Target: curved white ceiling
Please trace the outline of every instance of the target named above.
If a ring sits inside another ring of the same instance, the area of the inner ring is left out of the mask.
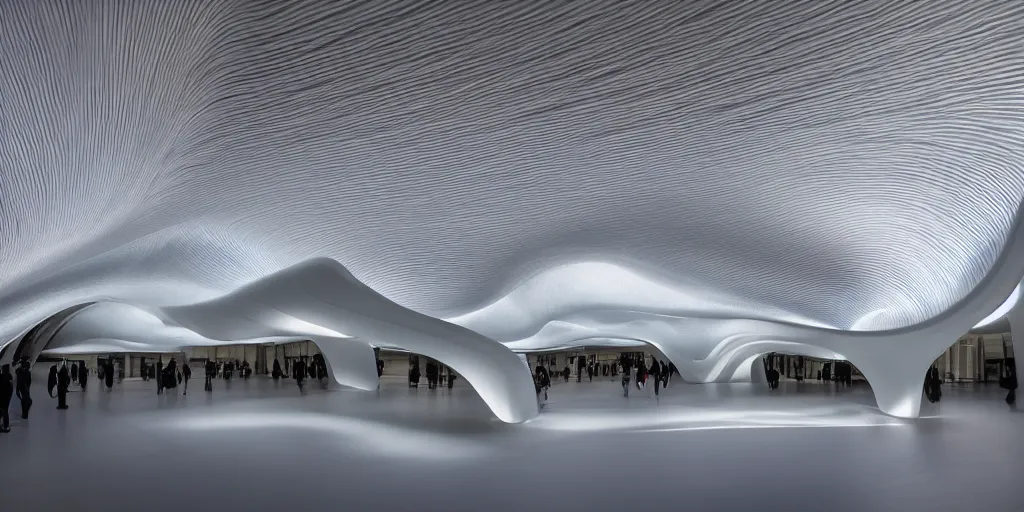
[[[982,282],[1006,244],[1024,194],[1024,30],[1024,6],[1014,2],[886,3],[755,2],[659,3],[304,3],[212,1],[193,3],[0,0],[0,314],[4,340],[72,303],[112,299],[155,309],[213,300],[314,256],[338,260],[361,282],[398,304],[508,342],[533,336],[550,322],[583,314],[602,325],[599,311],[775,321],[845,330],[885,330],[918,324],[944,313]]]

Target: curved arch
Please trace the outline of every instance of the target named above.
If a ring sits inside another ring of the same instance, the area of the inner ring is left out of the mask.
[[[93,305],[93,302],[86,302],[66,308],[44,319],[31,328],[15,343],[13,341],[4,347],[4,353],[0,359],[3,364],[10,364],[22,357],[29,357],[30,365],[34,365],[36,360],[50,342],[63,328],[69,322],[79,313]]]
[[[536,416],[538,412],[531,376],[514,353],[503,345],[468,329],[408,310],[390,301],[355,279],[339,262],[324,258],[317,258],[292,266],[217,299],[188,306],[163,308],[161,313],[175,322],[209,338],[299,335],[307,323],[359,339],[332,337],[324,356],[333,362],[345,357],[338,347],[345,343],[362,343],[372,353],[368,342],[398,347],[435,359],[453,368],[470,383],[499,419],[514,423],[526,421]],[[371,370],[376,383],[375,366],[371,360],[366,369]]]

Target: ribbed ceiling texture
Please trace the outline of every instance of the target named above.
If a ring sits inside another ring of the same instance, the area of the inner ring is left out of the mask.
[[[1004,249],[1024,193],[1024,2],[355,2],[0,0],[0,317],[5,341],[66,306],[93,300],[119,300],[151,310],[212,300],[313,257],[331,258],[371,289],[407,309],[463,325],[502,342],[537,340],[552,321],[602,320],[600,311],[635,311],[679,317],[770,320],[843,330],[882,330],[914,325],[942,314],[980,284]]]

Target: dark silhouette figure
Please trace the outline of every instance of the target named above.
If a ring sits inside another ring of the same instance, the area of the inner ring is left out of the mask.
[[[453,372],[451,368],[449,368],[448,371],[448,378],[447,385],[449,390],[453,389],[454,382],[456,378],[456,374]]]
[[[645,389],[647,379],[649,375],[648,370],[643,358],[637,361],[637,381],[638,389]]]
[[[272,378],[276,381],[281,378],[283,374],[279,360],[276,357],[273,362],[272,369]]]
[[[191,371],[190,367],[187,362],[183,362],[182,368],[183,390],[183,395],[187,395],[187,391],[188,383],[191,377]]]
[[[144,382],[149,380],[149,368],[146,363],[146,358],[141,356],[140,361],[141,375]]]
[[[77,382],[78,380],[78,367],[77,363],[73,363],[70,372],[71,381],[73,382]]]
[[[5,433],[10,431],[9,424],[9,407],[14,391],[14,383],[9,364],[4,364],[0,369],[0,433]]]
[[[1018,386],[1018,381],[1015,369],[1013,364],[1011,364],[1006,366],[1006,375],[1000,379],[1000,386],[1008,391],[1008,393],[1005,398],[1006,403],[1012,407],[1015,405],[1016,390]]]
[[[660,396],[661,373],[661,368],[657,360],[652,358],[652,362],[649,371],[650,376],[652,377],[655,383],[655,395]]]
[[[382,375],[384,367],[384,362],[380,359],[376,359],[376,364],[378,377],[379,379]]]
[[[926,372],[925,387],[924,389],[926,397],[931,403],[935,403],[941,400],[942,393],[941,390],[941,379],[937,367],[933,366]]]
[[[324,380],[327,376],[327,372],[326,361],[322,354],[316,354],[312,357],[311,364],[311,368],[312,377],[318,381],[322,387],[326,388],[328,383]]]
[[[770,389],[773,390],[777,389],[778,387],[780,375],[778,371],[773,366],[766,371],[766,375]]]
[[[548,393],[547,391],[551,384],[550,374],[546,368],[542,365],[538,365],[535,370],[535,374],[537,377],[535,380],[540,384],[540,388],[544,393],[544,399],[546,400],[548,397]]]
[[[33,402],[30,394],[31,376],[29,358],[23,357],[20,362],[19,368],[16,371],[16,393],[21,403],[22,413],[22,419],[28,419],[29,415],[29,411]]]
[[[569,382],[571,371],[568,365],[566,366],[565,366],[562,373],[564,378],[564,382]]]
[[[426,364],[426,375],[428,383],[428,389],[432,390],[436,389],[438,378],[438,367],[437,363],[429,359]]]
[[[662,387],[667,388],[670,379],[671,373],[669,368],[664,361],[660,361],[661,372],[662,378]]]
[[[632,370],[632,362],[629,357],[623,355],[620,359],[620,363],[623,369],[621,381],[624,392],[624,396],[628,397],[630,383]]]
[[[89,371],[86,366],[84,361],[79,363],[79,372],[78,370],[79,377],[79,383],[80,387],[83,392],[85,391],[88,380],[88,375]]]
[[[68,409],[66,402],[66,398],[71,381],[70,372],[65,361],[61,366],[57,374],[57,390],[58,404],[57,409],[64,410]]]
[[[577,360],[577,383],[581,382],[582,376],[584,370],[585,364],[582,357],[577,357],[576,362]]]
[[[293,364],[292,369],[293,374],[301,393],[303,390],[303,385],[306,375],[306,364],[304,360],[300,359]]]
[[[112,359],[108,359],[104,366],[104,381],[107,389],[109,392],[112,388],[114,380],[114,371],[115,373],[114,365]]]
[[[164,386],[164,372],[162,360],[158,360],[156,367],[156,375],[155,377],[157,385],[157,390],[158,395],[162,394]]]
[[[410,371],[409,376],[410,387],[418,388],[418,384],[420,380],[421,375],[418,364],[410,367]]]
[[[204,390],[208,392],[212,392],[212,380],[216,377],[217,371],[217,366],[215,362],[211,360],[208,360],[205,366],[205,379]]]
[[[177,370],[177,364],[173,357],[172,357],[163,371],[163,376],[161,382],[165,389],[172,389],[176,388],[178,375]]]
[[[48,375],[47,386],[48,395],[52,398],[55,398],[56,396],[54,392],[57,385],[57,375],[58,369],[56,363],[50,367]]]

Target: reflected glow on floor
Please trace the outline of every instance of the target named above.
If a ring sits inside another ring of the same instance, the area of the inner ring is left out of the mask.
[[[458,437],[425,432],[372,421],[320,413],[296,412],[281,414],[236,412],[232,413],[215,413],[210,415],[181,417],[160,426],[191,431],[225,431],[229,432],[241,430],[266,429],[312,431],[339,436],[345,439],[347,448],[365,452],[369,455],[402,458],[444,459],[477,457],[484,454],[483,447],[473,441]]]
[[[529,427],[557,431],[603,431],[610,430],[644,432],[691,431],[737,429],[880,427],[905,426],[907,421],[883,415],[868,408],[854,405],[806,408],[796,412],[776,410],[731,409],[725,404],[717,408],[682,407],[676,406],[659,410],[620,411],[615,412],[596,410],[545,413],[527,424]]]

